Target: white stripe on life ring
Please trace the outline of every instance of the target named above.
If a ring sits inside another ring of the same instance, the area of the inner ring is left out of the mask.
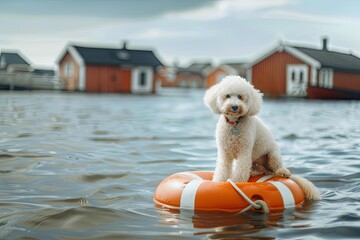
[[[194,210],[195,204],[196,193],[199,187],[204,181],[205,180],[195,180],[197,179],[190,181],[185,187],[182,193],[180,203],[180,207],[181,209]]]
[[[288,187],[284,184],[278,181],[267,181],[276,187],[280,193],[281,194],[285,210],[287,208],[291,208],[295,207],[295,201],[292,193]]]
[[[255,182],[264,182],[274,176],[272,175],[266,175],[262,177]]]
[[[203,180],[201,177],[193,173],[189,172],[182,172],[178,174],[185,176],[192,178],[192,179]]]

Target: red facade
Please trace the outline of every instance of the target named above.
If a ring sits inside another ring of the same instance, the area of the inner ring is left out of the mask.
[[[114,92],[123,93],[131,93],[131,69],[123,69],[118,67],[106,66],[94,66],[88,65],[86,68],[86,92],[99,92],[116,93]]]
[[[320,67],[313,71],[314,66],[307,64],[290,54],[284,51],[276,51],[253,65],[251,69],[251,76],[252,84],[263,93],[274,98],[281,96],[289,96],[287,93],[287,84],[290,84],[289,79],[289,75],[287,75],[287,70],[288,66],[300,64],[304,66],[306,65],[308,69],[307,74],[307,78],[306,97],[314,99],[360,99],[360,72],[348,72],[330,68],[325,68],[332,72],[332,76],[330,80],[331,85],[323,86],[320,83],[321,72],[323,68]],[[311,85],[314,83],[315,81],[315,85]]]
[[[334,71],[334,88],[345,89],[360,91],[360,73],[350,73],[344,72]]]
[[[252,84],[263,93],[270,96],[275,98],[279,96],[286,96],[286,68],[288,64],[306,64],[289,54],[283,51],[284,52],[276,52],[258,63],[252,66]],[[308,79],[310,79],[311,67],[309,66],[309,74]]]

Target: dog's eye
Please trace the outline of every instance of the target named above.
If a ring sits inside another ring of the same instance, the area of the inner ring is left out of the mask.
[[[241,95],[240,95],[238,95],[238,99],[240,99],[241,101],[242,97]]]
[[[226,98],[230,98],[230,95],[228,94],[227,93]]]

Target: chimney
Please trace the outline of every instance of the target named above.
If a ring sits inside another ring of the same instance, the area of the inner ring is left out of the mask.
[[[127,41],[125,40],[123,41],[122,42],[122,47],[123,49],[127,49]]]
[[[327,47],[328,42],[328,38],[326,36],[322,38],[322,50],[327,51],[328,51],[328,45]]]

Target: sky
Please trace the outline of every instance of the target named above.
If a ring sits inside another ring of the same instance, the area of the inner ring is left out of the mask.
[[[351,52],[360,57],[360,1],[356,0],[203,0],[13,0],[0,0],[0,50],[17,50],[27,57],[34,66],[55,67],[57,58],[68,43],[96,46],[119,47],[126,41],[128,48],[153,50],[160,60],[167,65],[177,64],[185,67],[193,62],[211,62],[215,65],[225,62],[250,62],[263,52],[282,41],[289,43],[321,48],[321,37],[327,36],[329,49],[345,52]]]

